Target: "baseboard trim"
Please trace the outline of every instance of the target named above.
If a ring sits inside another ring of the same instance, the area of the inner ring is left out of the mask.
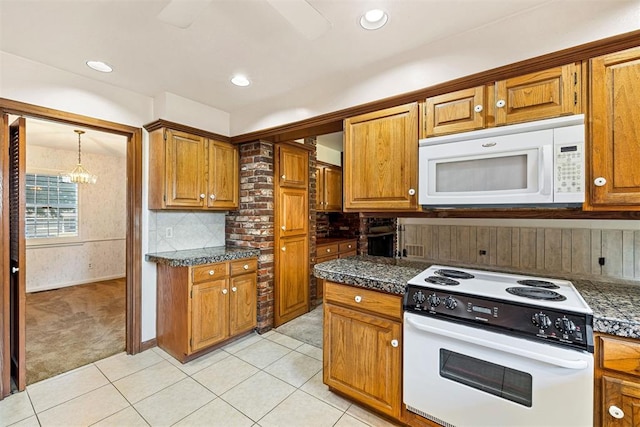
[[[141,352],[142,352],[157,346],[157,339],[155,338],[152,339],[147,341],[142,342],[140,346],[140,348]]]

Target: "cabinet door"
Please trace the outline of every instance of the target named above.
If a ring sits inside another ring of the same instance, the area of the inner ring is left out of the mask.
[[[307,188],[309,172],[308,159],[308,153],[305,149],[292,147],[284,145],[279,145],[277,149],[279,165],[279,187]]]
[[[496,125],[503,125],[561,116],[580,112],[580,80],[579,67],[574,64],[567,65],[495,82],[496,98],[495,121]]]
[[[345,194],[344,211],[417,210],[417,202],[418,108],[416,103],[405,105],[346,119],[344,124],[345,138],[344,190]]]
[[[590,63],[591,77],[590,119],[591,127],[591,154],[592,166],[589,186],[590,190],[590,203],[594,208],[613,209],[617,207],[627,210],[640,210],[640,152],[638,148],[640,139],[640,110],[637,103],[640,98],[640,47],[617,53],[603,56],[592,59]],[[596,185],[596,180],[603,185]]]
[[[205,143],[203,138],[182,132],[166,130],[166,144],[165,187],[166,191],[165,198],[166,207],[203,207],[205,203],[205,182],[204,178],[205,152]]]
[[[230,306],[229,310],[230,326],[230,335],[233,336],[251,330],[256,326],[257,320],[257,280],[255,272],[230,278]]]
[[[286,322],[308,311],[309,301],[309,267],[308,244],[308,235],[290,237],[279,239],[279,246],[277,250],[275,298],[276,310],[274,318],[276,326]]]
[[[278,225],[279,229],[277,231],[281,237],[303,234],[306,234],[308,230],[308,193],[306,189],[292,189],[287,188],[279,190],[279,206]]]
[[[326,211],[325,210],[324,185],[324,167],[316,167],[316,210],[320,212]]]
[[[324,210],[332,212],[342,212],[342,168],[324,167],[324,183],[323,187],[324,195]]]
[[[400,414],[401,404],[401,323],[331,304],[325,302],[323,351],[324,369],[323,373],[325,384],[386,414],[398,418]]]
[[[233,209],[238,207],[239,188],[239,168],[238,151],[236,147],[231,144],[210,140],[208,141],[209,149],[208,186],[207,206],[211,208],[228,209]]]
[[[461,90],[429,98],[426,101],[423,119],[426,126],[424,129],[426,136],[434,136],[485,128],[485,86],[477,86],[479,87]]]
[[[632,427],[640,425],[640,384],[635,382],[628,381],[612,377],[602,376],[603,403],[602,412],[602,427]],[[612,412],[622,417],[618,419],[612,415]]]
[[[194,352],[223,340],[228,337],[229,324],[228,319],[229,295],[227,279],[218,279],[213,281],[194,284],[192,288],[191,305],[191,341],[190,350]]]

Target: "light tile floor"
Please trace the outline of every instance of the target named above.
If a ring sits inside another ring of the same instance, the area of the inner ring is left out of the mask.
[[[274,331],[262,335],[252,334],[223,348],[183,365],[159,348],[154,348],[134,356],[122,353],[29,386],[26,391],[12,395],[0,402],[0,426],[158,426],[263,426],[334,426],[338,427],[391,426],[388,422],[329,391],[322,381],[322,350]]]

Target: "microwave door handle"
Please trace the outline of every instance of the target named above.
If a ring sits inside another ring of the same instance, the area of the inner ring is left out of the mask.
[[[541,183],[540,192],[543,195],[549,195],[551,190],[551,182],[553,178],[553,169],[552,154],[553,146],[547,144],[542,146],[542,150],[540,151],[540,155],[539,182]]]
[[[411,318],[405,316],[405,322],[417,329],[426,332],[474,344],[480,346],[531,359],[556,366],[569,369],[580,370],[587,368],[589,364],[584,360],[567,360],[526,350],[513,346],[508,346],[473,336],[463,334],[448,330],[445,331],[431,326],[422,324],[417,322]]]

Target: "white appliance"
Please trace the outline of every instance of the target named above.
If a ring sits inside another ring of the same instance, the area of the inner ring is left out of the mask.
[[[404,298],[403,355],[403,400],[408,410],[445,426],[504,427],[591,427],[593,423],[593,319],[591,310],[571,283],[567,281],[434,265],[408,281]]]
[[[419,140],[419,203],[424,206],[503,205],[541,205],[560,204],[565,206],[580,205],[584,200],[585,185],[584,160],[584,115],[574,115],[564,117],[424,139]]]

